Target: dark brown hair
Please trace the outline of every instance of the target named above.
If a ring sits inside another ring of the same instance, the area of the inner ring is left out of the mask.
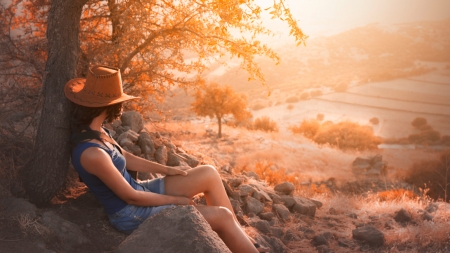
[[[115,104],[103,107],[87,107],[76,104],[73,104],[71,123],[72,133],[78,133],[87,128],[94,118],[100,115],[104,111],[106,110],[107,116],[106,121],[110,123],[121,116],[123,107],[123,103]]]

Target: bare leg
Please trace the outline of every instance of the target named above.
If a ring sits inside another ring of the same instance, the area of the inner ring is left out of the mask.
[[[243,230],[241,228],[235,221],[232,212],[228,209],[223,207],[211,206],[195,206],[203,216],[207,222],[211,225],[212,229],[217,233],[227,246],[233,253],[237,253],[258,252]]]
[[[204,193],[208,206],[198,206],[197,208],[231,250],[233,252],[257,252],[253,244],[241,228],[235,216],[230,202],[223,186],[220,176],[214,167],[205,165],[189,170],[187,176],[167,176],[165,179],[165,194],[170,195],[192,197],[200,193]],[[231,218],[229,222],[227,216]]]

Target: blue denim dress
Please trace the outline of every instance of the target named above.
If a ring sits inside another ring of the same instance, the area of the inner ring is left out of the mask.
[[[98,178],[85,170],[81,164],[80,159],[82,153],[88,148],[93,147],[97,147],[102,149],[108,153],[114,165],[130,185],[135,189],[139,191],[147,191],[160,194],[165,194],[164,182],[164,178],[159,178],[141,182],[135,181],[130,175],[126,169],[126,160],[117,147],[110,149],[100,144],[89,142],[81,142],[72,150],[72,163],[83,181],[94,195],[100,202],[108,215],[110,223],[118,230],[128,234],[132,232],[149,217],[166,208],[174,205],[156,206],[141,206],[129,205],[121,199]]]

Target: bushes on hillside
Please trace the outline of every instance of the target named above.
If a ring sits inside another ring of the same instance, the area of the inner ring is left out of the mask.
[[[316,135],[314,137],[314,141],[319,144],[328,144],[339,148],[345,150],[350,149],[365,150],[376,149],[381,140],[378,137],[374,136],[373,132],[371,128],[366,126],[362,126],[358,124],[353,122],[346,121],[320,128]]]
[[[426,194],[435,200],[440,199],[444,199],[449,200],[450,190],[450,152],[446,151],[448,152],[442,154],[439,160],[422,161],[422,162],[414,164],[405,177],[405,181],[418,187],[423,189],[427,189]]]
[[[272,120],[268,117],[266,116],[262,116],[264,117],[256,118],[251,126],[252,127],[248,127],[249,129],[254,130],[259,130],[267,132],[278,132],[278,127],[276,122]]]
[[[427,121],[426,119],[421,117],[418,117],[414,119],[411,123],[412,126],[419,129],[424,126],[427,125]]]
[[[298,98],[294,96],[292,97],[290,97],[286,99],[286,103],[295,103],[299,101],[299,98]]]
[[[288,128],[295,134],[301,134],[310,139],[313,139],[320,127],[320,123],[316,120],[315,119],[312,119],[308,120],[303,120],[300,125],[301,126],[292,126]]]
[[[321,125],[317,120],[313,119],[311,120],[305,120],[298,126],[291,126],[290,129],[293,133],[299,133],[319,144],[328,144],[339,148],[345,150],[351,149],[362,150],[376,149],[380,141],[379,137],[374,136],[372,129],[366,126],[362,126],[353,122],[346,121],[335,124],[329,121],[328,121]]]
[[[374,117],[369,120],[372,124],[377,125],[379,124],[379,119],[376,117]]]

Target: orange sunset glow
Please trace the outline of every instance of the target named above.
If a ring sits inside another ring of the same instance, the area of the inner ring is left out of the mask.
[[[450,252],[450,1],[444,0],[64,0],[0,0],[0,226],[0,252],[156,252],[235,253],[260,252],[283,253],[306,252]]]

